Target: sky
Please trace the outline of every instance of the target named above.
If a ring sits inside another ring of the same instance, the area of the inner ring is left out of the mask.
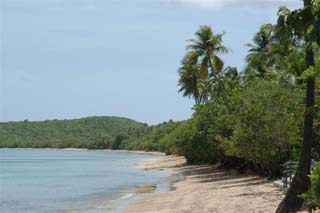
[[[191,38],[200,25],[210,25],[216,33],[225,32],[224,43],[233,52],[221,56],[227,65],[236,66],[241,70],[245,64],[244,59],[247,52],[245,44],[250,43],[255,32],[265,23],[275,23],[277,10],[281,4],[294,8],[301,6],[302,2],[298,0],[0,0],[0,121],[66,119],[105,115],[125,117],[152,124],[170,120],[183,120],[191,117],[194,101],[179,94],[177,85],[179,64],[185,53],[186,40]]]

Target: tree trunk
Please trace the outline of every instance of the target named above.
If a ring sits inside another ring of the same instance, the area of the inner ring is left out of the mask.
[[[209,59],[209,61],[210,67],[214,76],[214,77],[218,82],[218,84],[222,92],[223,97],[229,113],[231,113],[231,108],[226,94],[224,85],[218,77],[215,72],[211,59]]]
[[[307,81],[306,96],[305,104],[306,108],[304,123],[303,141],[302,148],[300,154],[299,166],[294,177],[285,197],[278,207],[276,213],[285,213],[294,212],[299,210],[303,204],[303,200],[299,196],[308,190],[310,185],[310,181],[309,177],[311,166],[311,155],[313,132],[313,128],[314,112],[313,112],[315,93],[315,81],[314,77],[310,77]],[[313,51],[311,45],[308,45],[306,52],[306,63],[307,67],[314,66],[315,64],[314,52]],[[304,0],[304,6],[311,6],[311,0]]]

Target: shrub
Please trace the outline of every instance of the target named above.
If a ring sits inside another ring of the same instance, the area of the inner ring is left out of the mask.
[[[315,209],[320,208],[320,161],[316,166],[316,167],[312,172],[310,176],[311,184],[310,188],[308,192],[302,195],[302,197],[305,201],[305,205],[308,209],[310,212]]]
[[[257,81],[236,92],[232,98],[233,106],[235,106],[234,112],[230,117],[234,124],[234,131],[232,137],[224,141],[226,148],[225,150],[227,155],[246,159],[252,162],[256,168],[263,170],[266,175],[280,175],[280,165],[291,159],[297,159],[297,155],[301,142],[302,116],[303,110],[301,101],[303,100],[301,91],[286,85],[282,85],[276,82],[261,81]]]
[[[222,159],[223,154],[222,146],[219,140],[217,140],[217,135],[224,135],[227,131],[227,125],[223,122],[225,113],[226,115],[226,110],[223,104],[220,101],[222,100],[216,99],[217,103],[212,101],[204,105],[200,105],[196,106],[194,115],[192,119],[188,120],[185,124],[181,126],[175,131],[171,134],[163,139],[162,143],[166,144],[166,150],[167,154],[177,154],[184,155],[189,163],[198,163],[205,162],[203,163],[214,162]]]

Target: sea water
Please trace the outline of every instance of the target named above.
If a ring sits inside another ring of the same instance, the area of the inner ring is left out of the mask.
[[[55,213],[59,212],[72,213],[84,212],[88,213],[113,212],[123,210],[128,202],[136,196],[135,191],[136,187],[155,184],[163,185],[169,174],[163,171],[147,171],[136,168],[136,164],[148,158],[158,157],[153,155],[121,152],[99,151],[85,151],[30,149],[0,149],[0,213]]]

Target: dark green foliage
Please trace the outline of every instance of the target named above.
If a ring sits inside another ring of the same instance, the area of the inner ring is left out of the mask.
[[[315,86],[317,73],[319,70],[319,66],[316,61],[320,44],[319,40],[320,0],[304,0],[304,6],[303,8],[291,11],[285,8],[281,8],[279,12],[278,25],[277,23],[278,28],[288,31],[300,38],[305,42],[305,62],[306,68],[302,73],[301,77],[305,82],[306,87],[305,102],[304,129],[303,127],[303,141],[300,152],[299,165],[285,197],[279,205],[276,212],[281,213],[297,211],[301,208],[303,201],[299,196],[307,191],[310,185],[310,179],[308,176],[310,172],[312,155],[312,150],[314,146],[314,127],[315,115],[314,111],[315,105],[315,93],[316,91]]]
[[[247,44],[247,47],[249,47],[249,53],[246,58],[248,64],[245,70],[246,75],[250,78],[254,77],[263,78],[272,78],[272,74],[274,70],[274,60],[272,49],[272,45],[274,41],[274,26],[270,24],[262,25],[258,33],[257,32],[253,39],[254,44]]]
[[[222,97],[212,97],[212,100],[204,104],[196,106],[193,118],[180,127],[164,139],[166,141],[168,154],[178,154],[186,156],[189,162],[211,162],[220,161],[225,162],[239,168],[248,168],[253,169],[267,175],[275,176],[280,175],[281,165],[291,158],[297,160],[301,144],[303,105],[303,91],[297,87],[285,83],[281,81],[275,81],[257,80],[248,84],[235,87],[229,97],[233,110],[229,114]]]
[[[200,105],[196,107],[196,111],[193,117],[167,137],[164,140],[167,145],[167,154],[175,154],[184,155],[190,163],[199,163],[203,162],[205,163],[214,162],[220,160],[223,154],[222,148],[219,142],[216,137],[221,134],[225,134],[227,130],[226,126],[223,125],[222,116],[219,115],[228,113],[227,112],[223,101],[220,105],[209,102],[205,105]]]
[[[158,151],[165,152],[167,148],[167,147],[166,143],[162,141],[165,137],[175,130],[178,126],[180,126],[182,122],[178,122],[168,121],[170,122],[165,122],[161,124],[153,126],[146,126],[145,128],[139,129],[144,133],[137,135],[139,136],[129,138],[129,139],[124,141],[124,142],[120,147],[121,149],[132,150]]]
[[[110,148],[114,150],[116,150],[120,149],[120,147],[124,140],[128,139],[129,137],[129,135],[125,133],[120,133],[122,134],[117,135],[113,143],[112,143]]]
[[[317,161],[320,161],[320,107],[320,87],[317,87],[316,96],[316,102],[315,113],[314,130],[314,137],[313,142],[314,140],[314,145],[312,153],[312,158]],[[320,82],[318,78],[317,85],[320,85]]]
[[[28,121],[0,123],[0,147],[21,147],[44,148],[67,148],[71,147],[76,148],[101,149],[110,148],[117,136],[123,132],[127,132],[128,135],[133,135],[138,134],[140,128],[144,127],[144,124],[129,119],[114,117],[91,117],[87,118],[70,120],[51,120],[39,122],[32,122]]]
[[[230,112],[230,107],[227,98],[224,82],[222,76],[224,69],[224,64],[219,55],[228,52],[228,49],[223,44],[222,38],[224,34],[215,34],[210,26],[203,25],[205,26],[200,26],[199,30],[195,34],[195,38],[188,40],[187,50],[188,50],[181,64],[182,65],[179,70],[179,79],[178,84],[180,88],[179,92],[183,92],[183,96],[193,97],[196,103],[197,104],[204,103],[208,101],[210,93],[215,93],[223,96],[226,104]]]
[[[288,160],[298,160],[302,145],[303,131],[303,119],[310,109],[315,113],[313,159],[319,159],[320,147],[320,120],[319,99],[315,107],[305,110],[304,105],[305,100],[304,93],[306,79],[319,75],[320,66],[319,49],[314,42],[310,47],[303,35],[299,35],[288,28],[287,23],[280,23],[276,25],[266,24],[261,27],[259,32],[255,35],[253,44],[247,45],[250,49],[247,58],[247,67],[238,75],[237,71],[232,69],[223,69],[223,59],[217,59],[215,54],[207,54],[214,50],[210,46],[213,41],[211,28],[203,25],[196,33],[196,39],[191,40],[186,58],[190,62],[199,61],[206,66],[196,66],[188,70],[197,73],[204,71],[205,88],[208,88],[206,101],[197,101],[197,97],[193,94],[196,101],[195,112],[191,119],[162,140],[167,145],[166,152],[170,154],[180,154],[186,156],[189,162],[213,162],[219,160],[239,168],[247,168],[261,171],[265,174],[277,176],[281,174],[281,165]],[[180,71],[180,81],[191,87],[203,85],[201,81],[196,81],[200,75],[194,75],[195,79],[186,72],[181,72],[187,75],[189,81],[185,81]],[[307,56],[306,50],[312,46],[317,63],[306,71],[308,64],[305,60]],[[283,7],[279,13],[279,23],[282,16],[293,16]],[[319,7],[312,11],[304,11],[317,16],[316,18],[319,22]],[[313,28],[303,29],[303,34],[308,32],[319,37]],[[214,75],[218,75],[221,81],[215,81]],[[214,66],[210,67],[210,61],[217,62]],[[220,39],[223,34],[219,34]],[[207,51],[203,50],[208,47]]]
[[[171,120],[158,125],[152,126],[124,118],[112,117],[91,117],[87,118],[70,120],[54,120],[38,122],[22,121],[24,122],[12,122],[0,123],[0,147],[17,148],[75,148],[98,149],[121,149],[134,150],[157,151],[165,152],[166,144],[160,143],[162,139],[170,133],[182,123],[180,122],[174,122]]]
[[[302,197],[305,201],[305,205],[311,213],[313,209],[314,210],[317,210],[315,209],[320,208],[320,161],[316,166],[316,167],[312,172],[310,176],[311,182],[311,186],[308,192],[303,194]]]
[[[268,175],[280,175],[280,165],[291,159],[297,159],[297,155],[301,142],[301,136],[303,108],[303,91],[288,85],[283,85],[277,82],[260,80],[249,85],[234,92],[232,98],[232,102],[234,109],[231,118],[234,130],[232,136],[227,141],[226,154],[232,156],[244,158],[252,162],[257,168],[261,168]]]
[[[204,105],[199,105],[195,107],[195,112],[192,119],[191,119],[184,125],[180,127],[177,131],[173,132],[167,140],[170,142],[170,149],[168,151],[186,156],[187,160],[192,163],[211,162],[215,162],[222,159],[224,153],[220,141],[220,135],[228,135],[228,125],[226,122],[224,115],[228,114],[226,107],[222,98],[220,98],[210,101]]]

